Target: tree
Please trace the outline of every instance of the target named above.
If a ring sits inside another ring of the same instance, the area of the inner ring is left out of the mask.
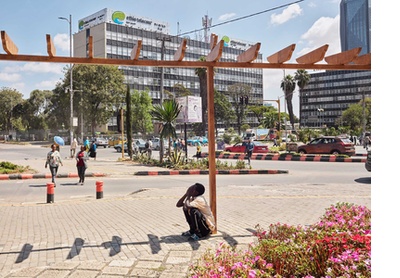
[[[231,121],[235,118],[234,113],[232,109],[232,104],[230,103],[228,98],[222,93],[215,90],[214,106],[215,114],[215,121],[216,135],[217,133],[217,123],[220,122],[224,123],[225,126],[229,126]]]
[[[264,114],[268,111],[268,107],[261,105],[253,105],[248,107],[248,110],[253,113],[256,117],[259,123],[261,123],[264,117]]]
[[[302,107],[303,103],[301,102],[303,98],[303,90],[307,85],[310,81],[310,77],[311,78],[307,71],[303,69],[298,69],[295,73],[294,79],[297,81],[297,86],[299,87],[300,101],[300,107]]]
[[[171,148],[171,138],[177,138],[176,133],[175,122],[181,110],[180,105],[174,100],[167,100],[160,104],[155,104],[151,113],[154,121],[161,123],[160,141],[164,138],[168,138],[169,146],[169,151]],[[162,156],[160,156],[160,162],[162,162]]]
[[[362,131],[363,119],[363,103],[362,99],[359,103],[350,105],[343,113],[341,117],[340,116],[340,121],[346,126],[347,126],[352,130],[356,131],[359,135]],[[371,98],[365,98],[365,110],[366,130],[370,130],[371,126]]]
[[[47,118],[48,120],[49,113],[52,109],[52,102],[53,92],[48,90],[35,90],[30,93],[30,97],[24,102],[21,108],[21,118],[24,125],[28,130],[36,129],[37,130],[44,130],[48,129]]]
[[[245,115],[246,105],[242,104],[241,105],[240,99],[241,97],[248,96],[250,93],[252,88],[248,84],[237,83],[232,85],[228,86],[228,91],[231,96],[233,100],[233,107],[237,122],[238,131],[239,135],[241,132],[241,128]]]
[[[288,110],[291,126],[292,124],[292,130],[294,130],[294,126],[295,120],[294,116],[292,100],[293,96],[293,93],[295,89],[296,85],[294,78],[289,74],[284,77],[284,78],[281,82],[280,88],[281,86],[281,88],[284,92]]]
[[[85,122],[86,126],[90,128],[92,133],[94,133],[95,128],[100,125],[106,124],[114,112],[115,107],[119,107],[124,100],[125,94],[124,76],[122,71],[116,66],[92,65],[74,65],[73,70],[74,106],[76,112],[79,107],[79,112],[84,114]],[[56,99],[54,103],[57,111],[55,111],[58,122],[63,122],[67,128],[70,125],[69,120],[69,92],[64,89],[70,87],[70,82],[69,73],[71,69],[67,69],[62,83],[57,84],[55,92]]]
[[[126,128],[127,138],[127,144],[128,154],[131,160],[133,156],[132,141],[132,110],[131,105],[132,107],[132,100],[129,85],[127,85],[126,92],[125,100],[126,106],[126,124],[127,130]]]
[[[153,130],[153,125],[152,121],[151,110],[153,109],[152,100],[150,96],[148,91],[144,91],[138,92],[140,91],[135,90],[132,95],[131,99],[132,107],[132,122],[133,126],[132,131],[135,133],[141,132],[139,133],[146,134]]]
[[[0,128],[8,133],[13,127],[13,121],[17,119],[16,118],[14,114],[13,116],[13,111],[16,106],[23,103],[23,94],[14,89],[5,87],[0,88]]]
[[[207,86],[207,69],[205,68],[196,68],[195,70],[195,74],[199,77],[200,89],[200,96],[202,99],[202,134],[200,135],[204,136],[206,133],[207,113],[207,107],[208,109],[207,100],[207,91],[208,93]],[[198,60],[203,62],[207,59],[203,56],[202,55]]]

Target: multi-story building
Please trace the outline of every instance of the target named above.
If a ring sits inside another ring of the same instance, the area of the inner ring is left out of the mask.
[[[310,82],[299,95],[300,99],[300,127],[307,127],[338,126],[341,124],[339,120],[342,114],[351,104],[355,104],[368,97],[371,97],[371,71],[326,71],[311,74]],[[342,0],[340,4],[340,35],[342,51],[346,51],[358,47],[363,47],[359,55],[370,53],[371,47],[371,32],[370,0]]]
[[[177,35],[170,35],[168,23],[105,8],[98,12],[79,20],[79,30],[74,36],[74,57],[87,57],[89,35],[93,37],[93,57],[125,59],[130,59],[131,51],[140,39],[142,45],[139,59],[164,60],[172,60],[176,51],[184,38]],[[174,86],[179,83],[191,91],[194,96],[199,96],[200,90],[200,84],[194,68],[172,68],[148,67],[120,66],[124,73],[126,82],[133,89],[141,91],[148,89],[154,103],[160,103],[161,81],[165,90],[174,93]],[[225,68],[216,70],[215,77],[215,90],[226,93],[230,84],[241,83],[250,85],[252,89],[249,99],[249,104],[256,103],[262,103],[263,95],[263,69],[233,69]],[[231,38],[225,35],[221,37],[225,42],[221,61],[236,61],[236,57],[250,47],[253,43]],[[207,56],[210,51],[210,44],[204,40],[192,39],[186,35],[188,40],[185,60],[194,61],[198,60],[203,56]],[[262,62],[262,54],[258,54],[257,62]],[[109,125],[115,124],[116,120],[111,119]],[[249,121],[256,122],[255,117]]]

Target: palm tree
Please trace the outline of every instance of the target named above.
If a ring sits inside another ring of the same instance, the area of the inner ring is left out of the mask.
[[[292,124],[292,130],[294,130],[294,117],[292,100],[293,96],[293,93],[296,87],[296,83],[295,82],[294,77],[289,74],[284,77],[284,78],[281,83],[280,87],[284,92],[288,110],[291,126]]]
[[[171,148],[171,137],[176,139],[177,135],[176,134],[175,121],[179,114],[181,109],[179,104],[174,100],[166,100],[161,104],[155,104],[152,112],[151,112],[153,119],[158,122],[162,123],[162,126],[160,136],[160,140],[163,140],[164,138],[168,138],[169,146],[169,151]],[[162,162],[163,157],[160,157],[160,162]]]
[[[206,116],[207,108],[207,69],[205,68],[196,68],[195,70],[195,74],[199,77],[200,89],[200,96],[202,99],[202,133],[204,133],[200,135],[204,136],[206,133],[206,126],[207,120]],[[206,61],[206,58],[202,55],[199,59],[199,61]]]
[[[295,72],[295,74],[294,78],[297,82],[297,86],[299,87],[300,99],[300,110],[301,112],[302,106],[303,94],[303,90],[310,80],[310,76],[307,71],[303,69],[300,69]],[[300,112],[300,117],[302,113]],[[301,119],[300,120],[300,122],[302,122]]]

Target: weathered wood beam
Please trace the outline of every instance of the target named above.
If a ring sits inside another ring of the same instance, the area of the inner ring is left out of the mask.
[[[1,32],[1,36],[3,48],[6,53],[11,55],[15,55],[18,54],[18,48],[10,38],[5,31],[2,30]]]
[[[300,64],[313,64],[322,60],[323,60],[327,50],[328,50],[329,45],[327,44],[324,45],[302,56],[297,58],[296,61]]]
[[[340,53],[325,57],[325,61],[329,64],[340,65],[344,65],[348,64],[356,59],[361,50],[361,47],[357,47]]]
[[[131,51],[131,59],[134,60],[138,60],[139,58],[142,45],[142,40],[138,40],[136,44],[132,50]]]
[[[89,36],[88,51],[88,58],[93,58],[93,36]]]
[[[261,63],[256,62],[250,63],[226,62],[198,61],[181,61],[163,60],[165,61],[157,60],[139,60],[135,61],[128,59],[102,58],[72,57],[59,57],[61,56],[50,57],[46,55],[18,55],[0,54],[0,61],[40,62],[58,63],[87,64],[107,65],[130,66],[140,66],[163,67],[192,68],[204,68],[209,66],[213,66],[216,68],[242,68],[265,69],[295,69],[336,70],[371,70],[371,65],[359,65],[353,64],[341,65],[330,65],[325,63],[315,64],[279,63],[281,64],[261,62]]]
[[[214,49],[214,48],[216,45],[218,41],[218,36],[214,34],[211,34],[210,43],[210,48],[211,50]]]
[[[287,47],[283,49],[268,57],[267,58],[268,62],[271,63],[276,63],[278,64],[283,63],[291,59],[291,57],[296,45],[294,44],[292,44]]]
[[[371,53],[368,53],[357,57],[353,62],[354,64],[361,65],[371,65]]]
[[[207,56],[206,59],[207,62],[215,62],[219,60],[221,58],[223,49],[224,42],[222,39],[211,51]]]
[[[51,38],[50,34],[46,34],[47,50],[47,52],[50,57],[54,57],[56,54],[56,50],[54,46],[54,44]]]
[[[180,46],[176,52],[175,51],[174,57],[174,61],[182,61],[185,55],[185,53],[187,46],[187,39],[183,39]]]
[[[249,63],[253,61],[257,58],[261,45],[261,43],[256,43],[256,44],[252,46],[244,52],[239,55],[238,54],[237,61],[240,62],[247,62]]]

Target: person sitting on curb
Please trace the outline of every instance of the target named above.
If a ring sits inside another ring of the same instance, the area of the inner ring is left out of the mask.
[[[205,191],[205,189],[203,185],[199,183],[195,183],[195,184],[189,187],[186,192],[179,200],[176,205],[178,207],[183,207],[183,211],[187,222],[189,225],[190,229],[182,234],[182,236],[189,236],[189,240],[199,240],[200,238],[204,238],[210,235],[215,229],[215,222],[214,217],[208,204],[206,200],[203,195]]]

